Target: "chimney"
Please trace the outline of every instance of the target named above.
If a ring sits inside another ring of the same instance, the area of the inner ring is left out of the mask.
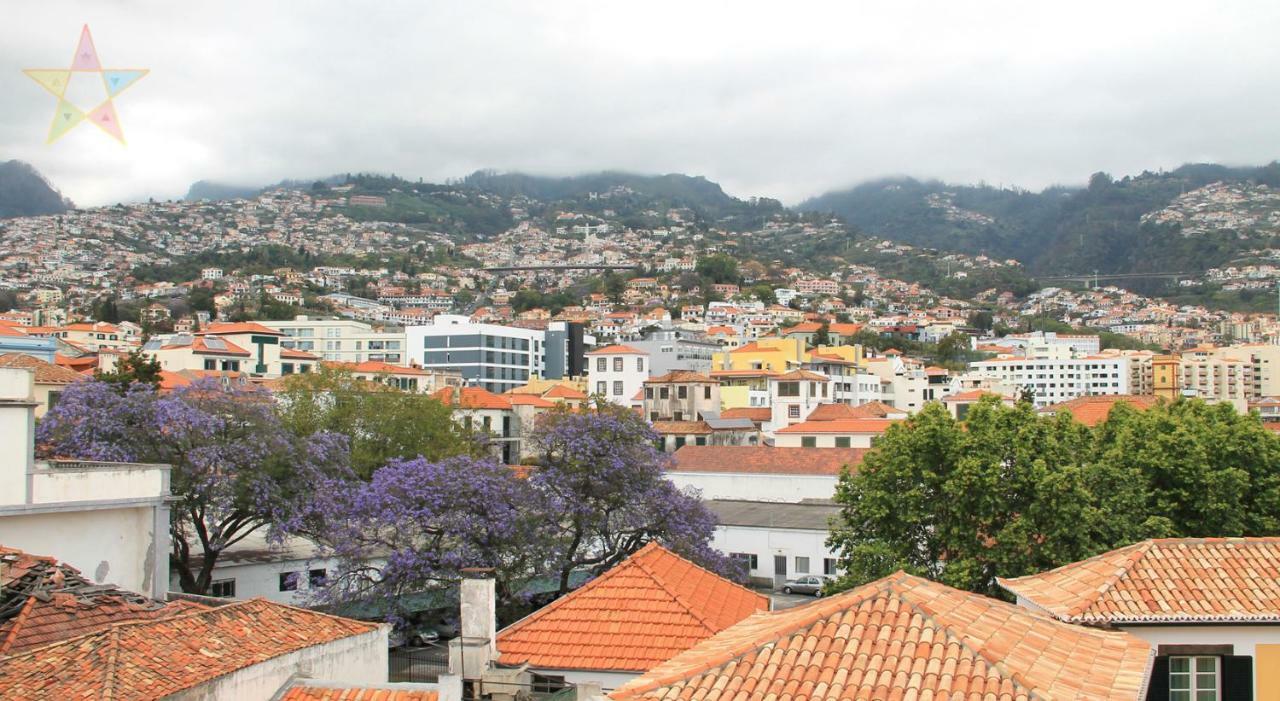
[[[34,468],[34,438],[36,401],[33,394],[34,380],[34,371],[23,368],[0,368],[0,445],[10,446],[7,456],[0,460],[0,504],[23,504],[30,500],[27,481],[28,475]]]
[[[450,642],[449,668],[450,674],[459,675],[464,680],[481,679],[490,668],[497,656],[496,643],[496,596],[493,570],[488,568],[464,568],[460,589],[460,600],[459,637]]]

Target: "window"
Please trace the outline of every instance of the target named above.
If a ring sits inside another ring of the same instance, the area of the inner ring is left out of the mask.
[[[653,422],[657,422],[659,419],[659,413],[655,411],[654,412],[650,412],[650,421]]]
[[[596,384],[596,393],[600,395],[605,395],[607,392],[607,382],[603,381],[598,381]]]
[[[607,359],[603,357],[599,357],[596,364],[597,366],[597,371],[602,372],[606,372],[608,367],[607,363]]]
[[[707,440],[705,436],[697,436],[695,440],[695,445],[704,446],[707,444]]]
[[[824,566],[824,575],[831,576],[835,576],[837,573],[837,560],[834,558],[824,558],[823,562]]]
[[[210,588],[210,595],[214,597],[223,598],[230,598],[234,597],[236,591],[235,578],[212,581]]]
[[[677,450],[685,445],[687,439],[683,436],[676,436],[674,440],[674,445]]]
[[[639,373],[644,371],[644,361],[643,357],[636,357],[636,369]]]
[[[797,419],[800,418],[800,405],[788,405],[788,417]]]
[[[282,363],[282,368],[281,373],[285,375],[294,374],[294,364],[290,363]]]
[[[652,387],[645,387],[645,395],[646,399],[654,399],[654,392]]]
[[[688,387],[682,385],[677,388],[677,399],[686,399],[687,395]]]
[[[624,359],[620,357],[613,358],[613,368],[614,372],[622,372],[623,370]]]
[[[669,388],[665,386],[659,388],[659,395],[660,399],[669,399]]]
[[[753,571],[758,569],[758,558],[756,554],[746,553],[731,553],[730,558],[735,561],[743,563],[749,570]]]
[[[1202,656],[1177,656],[1169,658],[1169,701],[1218,701],[1218,657]]]
[[[800,382],[780,382],[778,385],[778,395],[784,397],[796,397],[800,396]]]
[[[794,559],[795,561],[795,572],[798,574],[809,574],[809,558],[807,557],[796,556]]]
[[[613,381],[613,394],[616,396],[620,396],[624,393],[622,381]]]
[[[816,448],[816,436],[805,436],[801,438],[801,446],[808,448]]]
[[[677,411],[673,413],[673,420],[678,422],[684,420],[683,412]]]
[[[704,400],[712,400],[712,388],[709,384],[704,387]]]
[[[845,436],[840,436],[835,438],[835,447],[840,448],[851,448],[851,437]]]
[[[298,587],[299,572],[283,572],[279,574],[279,591],[296,591]]]
[[[213,359],[204,359],[204,370],[216,370],[217,361]]]
[[[324,586],[327,580],[327,570],[322,568],[308,570],[308,576],[309,586],[314,589]]]

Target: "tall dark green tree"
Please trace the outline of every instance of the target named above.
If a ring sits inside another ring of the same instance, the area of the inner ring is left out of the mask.
[[[138,383],[159,387],[161,380],[161,366],[158,360],[145,353],[139,348],[135,348],[116,361],[115,368],[109,372],[95,371],[95,379],[114,385],[123,394],[131,384]]]

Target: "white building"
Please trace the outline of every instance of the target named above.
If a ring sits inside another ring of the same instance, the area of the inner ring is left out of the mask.
[[[1019,388],[1029,389],[1033,392],[1035,406],[1041,407],[1082,396],[1101,395],[1121,395],[1130,393],[1130,358],[1123,356],[1113,357],[1090,356],[1078,358],[1021,358],[980,361],[971,364],[971,368],[978,373]]]
[[[864,450],[836,448],[785,448],[766,446],[702,446],[686,444],[674,453],[674,463],[666,474],[667,479],[681,489],[690,488],[698,490],[703,499],[798,503],[807,500],[828,500],[833,499],[842,468],[854,469],[861,462]]]
[[[313,602],[312,590],[337,571],[339,564],[335,559],[323,557],[317,545],[301,537],[289,537],[279,544],[269,543],[263,528],[224,550],[219,556],[212,573],[212,596],[245,599],[260,597],[280,603],[297,606],[305,606]],[[169,587],[174,591],[181,591],[176,572],[170,576]],[[191,566],[196,569],[202,565],[203,557],[193,552]]]
[[[358,364],[367,361],[383,362],[393,365],[405,366],[409,363],[406,351],[406,337],[403,330],[389,331],[377,330],[367,323],[346,319],[326,319],[300,315],[289,321],[263,321],[262,325],[285,334],[281,341],[282,347],[295,349],[315,354],[323,360]]]
[[[1042,331],[1022,334],[1011,334],[996,340],[1000,345],[1023,349],[1024,355],[1047,354],[1049,348],[1062,351],[1069,355],[1088,355],[1100,352],[1100,337],[1096,335],[1080,334],[1062,334]]]
[[[615,404],[627,407],[638,406],[642,403],[641,396],[645,381],[650,377],[650,357],[647,352],[628,345],[614,344],[586,353],[588,368],[588,388],[590,393],[604,398]]]
[[[36,402],[33,396],[33,373],[27,369],[0,368],[0,479],[0,544],[32,553],[52,553],[97,583],[107,583],[162,599],[169,588],[169,466],[159,465],[65,461],[35,461],[33,452]]]
[[[804,370],[793,370],[786,373],[769,377],[768,382],[770,396],[771,418],[769,424],[764,427],[766,432],[771,432],[805,420],[818,405],[832,402],[833,383],[826,375]]]
[[[831,503],[788,503],[730,500],[711,500],[704,503],[716,515],[718,523],[711,543],[715,549],[745,565],[752,580],[760,584],[779,586],[787,579],[808,575],[838,576],[837,554],[826,545],[830,520],[839,516],[841,508]]]

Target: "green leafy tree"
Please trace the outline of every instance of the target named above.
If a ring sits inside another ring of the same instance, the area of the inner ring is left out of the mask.
[[[740,280],[737,261],[732,257],[722,254],[717,254],[701,258],[697,262],[695,269],[698,275],[714,283],[727,284],[738,284]]]
[[[994,318],[991,312],[987,311],[974,311],[968,317],[967,322],[968,326],[975,328],[981,331],[991,331],[994,323]]]
[[[161,366],[158,360],[146,354],[140,348],[136,348],[117,360],[114,369],[109,372],[95,371],[94,376],[97,380],[108,383],[116,387],[119,392],[125,392],[132,383],[139,383],[157,387],[161,384]]]
[[[963,360],[971,350],[969,336],[961,332],[953,332],[940,340],[936,347],[936,357],[940,362],[951,363]]]
[[[813,337],[813,347],[830,345],[831,341],[830,336],[830,328],[828,322],[823,322]]]
[[[347,369],[324,366],[317,372],[288,376],[276,396],[280,399],[282,424],[295,435],[304,436],[324,431],[342,434],[350,438],[351,468],[360,476],[368,478],[374,470],[390,461],[423,457],[430,461],[479,451],[477,445],[468,432],[452,420],[451,409],[428,395],[401,391],[381,383],[358,379]]]
[[[828,543],[838,551],[846,574],[833,588],[840,589],[869,581],[900,568],[969,590],[996,595],[995,576],[1014,577],[1049,569],[1146,538],[1274,535],[1280,532],[1280,441],[1253,416],[1239,414],[1228,404],[1210,405],[1194,400],[1162,404],[1143,411],[1119,402],[1106,420],[1091,430],[1066,414],[1039,416],[1029,402],[1006,408],[990,398],[973,407],[961,423],[935,402],[905,422],[889,429],[856,473],[842,474],[835,500],[844,507]]]
[[[1076,460],[1088,442],[1088,429],[1067,417],[1051,420],[1038,417],[1031,406],[1005,407],[990,399],[972,407],[963,426],[941,404],[933,403],[907,421],[889,429],[858,470],[842,475],[835,499],[845,508],[827,543],[840,552],[840,563],[846,574],[833,588],[849,588],[901,568],[967,590],[995,594],[995,576],[1018,576],[1079,559],[1099,550],[1093,524],[1098,516],[1091,507],[1084,474]]]

